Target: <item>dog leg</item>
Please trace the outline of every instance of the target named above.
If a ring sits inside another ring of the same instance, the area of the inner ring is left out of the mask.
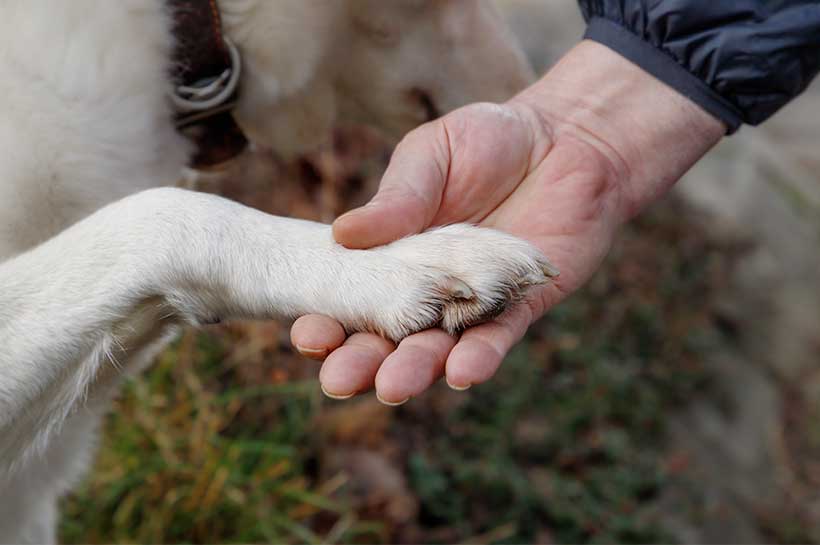
[[[45,445],[48,438],[83,399],[116,348],[128,345],[133,315],[148,312],[169,324],[181,321],[197,324],[232,318],[264,318],[322,313],[337,319],[351,331],[370,329],[396,341],[413,332],[440,324],[451,332],[496,314],[528,286],[545,282],[554,271],[539,252],[527,243],[493,230],[457,225],[425,233],[373,250],[348,250],[334,243],[329,225],[274,217],[215,196],[167,188],[146,191],[109,205],[45,243],[0,265],[0,468],[7,467],[26,452]]]

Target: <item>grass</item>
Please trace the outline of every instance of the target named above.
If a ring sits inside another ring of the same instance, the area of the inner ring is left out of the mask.
[[[396,410],[379,407],[371,398],[357,403],[328,401],[321,396],[313,370],[292,355],[281,340],[282,332],[240,325],[186,333],[150,372],[129,383],[106,422],[100,454],[91,477],[64,504],[60,538],[66,543],[365,542],[525,542],[644,543],[671,540],[653,505],[676,468],[661,448],[667,415],[692,395],[709,387],[709,378],[699,364],[700,355],[721,339],[712,314],[711,297],[727,267],[722,252],[707,245],[695,230],[676,221],[678,214],[666,205],[640,221],[619,243],[609,263],[584,292],[552,311],[512,353],[492,382],[459,394],[440,387]],[[364,452],[381,463],[340,466],[331,461],[343,455],[360,456]],[[399,515],[390,494],[405,495]],[[367,480],[376,470],[387,473],[374,485]],[[389,491],[373,489],[386,481],[395,484]]]
[[[318,542],[322,539],[301,522],[317,513],[348,514],[343,505],[328,499],[329,489],[313,485],[305,474],[305,443],[310,430],[310,419],[321,404],[314,381],[240,388],[223,387],[231,377],[225,375],[224,352],[218,339],[207,334],[188,334],[172,349],[164,354],[154,369],[143,378],[131,382],[108,419],[102,449],[93,477],[65,506],[61,535],[64,542],[291,542]],[[336,538],[351,539],[370,529],[350,523]],[[179,361],[196,360],[197,372]],[[264,410],[252,414],[258,403]]]

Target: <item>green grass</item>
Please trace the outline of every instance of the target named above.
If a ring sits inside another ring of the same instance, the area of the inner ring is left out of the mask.
[[[320,395],[313,381],[240,388],[227,386],[231,372],[223,366],[223,353],[218,339],[203,333],[195,336],[196,344],[184,358],[197,360],[197,372],[180,363],[181,345],[166,352],[153,370],[144,377],[130,383],[108,419],[101,453],[92,479],[65,504],[61,535],[63,542],[317,542],[323,539],[301,521],[326,512],[336,517],[350,514],[343,505],[328,498],[330,490],[315,486],[305,474],[305,448],[311,419],[320,406]],[[335,539],[354,539],[371,531],[372,525],[359,528],[354,520]],[[190,333],[183,341],[195,339]]]

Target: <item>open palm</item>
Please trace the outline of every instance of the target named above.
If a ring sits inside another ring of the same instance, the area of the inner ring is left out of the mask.
[[[512,345],[517,342],[535,319],[587,280],[608,250],[617,219],[618,195],[609,164],[597,147],[577,135],[555,134],[550,122],[522,104],[511,105],[475,104],[452,113],[409,134],[397,149],[377,195],[370,204],[339,219],[333,227],[337,241],[349,247],[362,248],[383,244],[432,226],[466,221],[510,232],[534,243],[562,272],[554,283],[531,292],[525,300],[491,322],[472,327],[456,339],[439,330],[424,331],[403,340],[398,347],[374,334],[358,333],[345,340],[340,326],[326,317],[306,316],[296,322],[291,336],[302,353],[325,360],[320,377],[325,392],[340,399],[369,390],[374,384],[381,401],[398,404],[422,391],[444,374],[452,387],[462,389],[491,378]]]

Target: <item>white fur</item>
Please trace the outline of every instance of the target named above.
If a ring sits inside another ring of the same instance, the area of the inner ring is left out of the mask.
[[[122,378],[143,369],[182,323],[202,323],[218,319],[291,317],[310,312],[329,314],[351,330],[374,330],[394,339],[440,323],[453,330],[496,313],[530,284],[545,281],[546,261],[532,246],[502,233],[461,225],[436,230],[368,251],[349,251],[335,244],[327,225],[270,216],[215,196],[172,188],[192,150],[174,129],[167,94],[171,50],[170,17],[161,0],[8,0],[3,2],[0,93],[5,103],[0,131],[0,530],[0,542],[55,542],[56,501],[88,467],[96,430]],[[502,99],[531,75],[489,9],[474,2],[347,0],[222,0],[225,27],[244,54],[243,98],[236,115],[252,138],[289,155],[319,142],[333,122],[360,116],[398,133],[424,121],[426,113],[416,97],[421,89],[442,111],[472,99]],[[487,57],[496,59],[498,68],[488,69]]]

